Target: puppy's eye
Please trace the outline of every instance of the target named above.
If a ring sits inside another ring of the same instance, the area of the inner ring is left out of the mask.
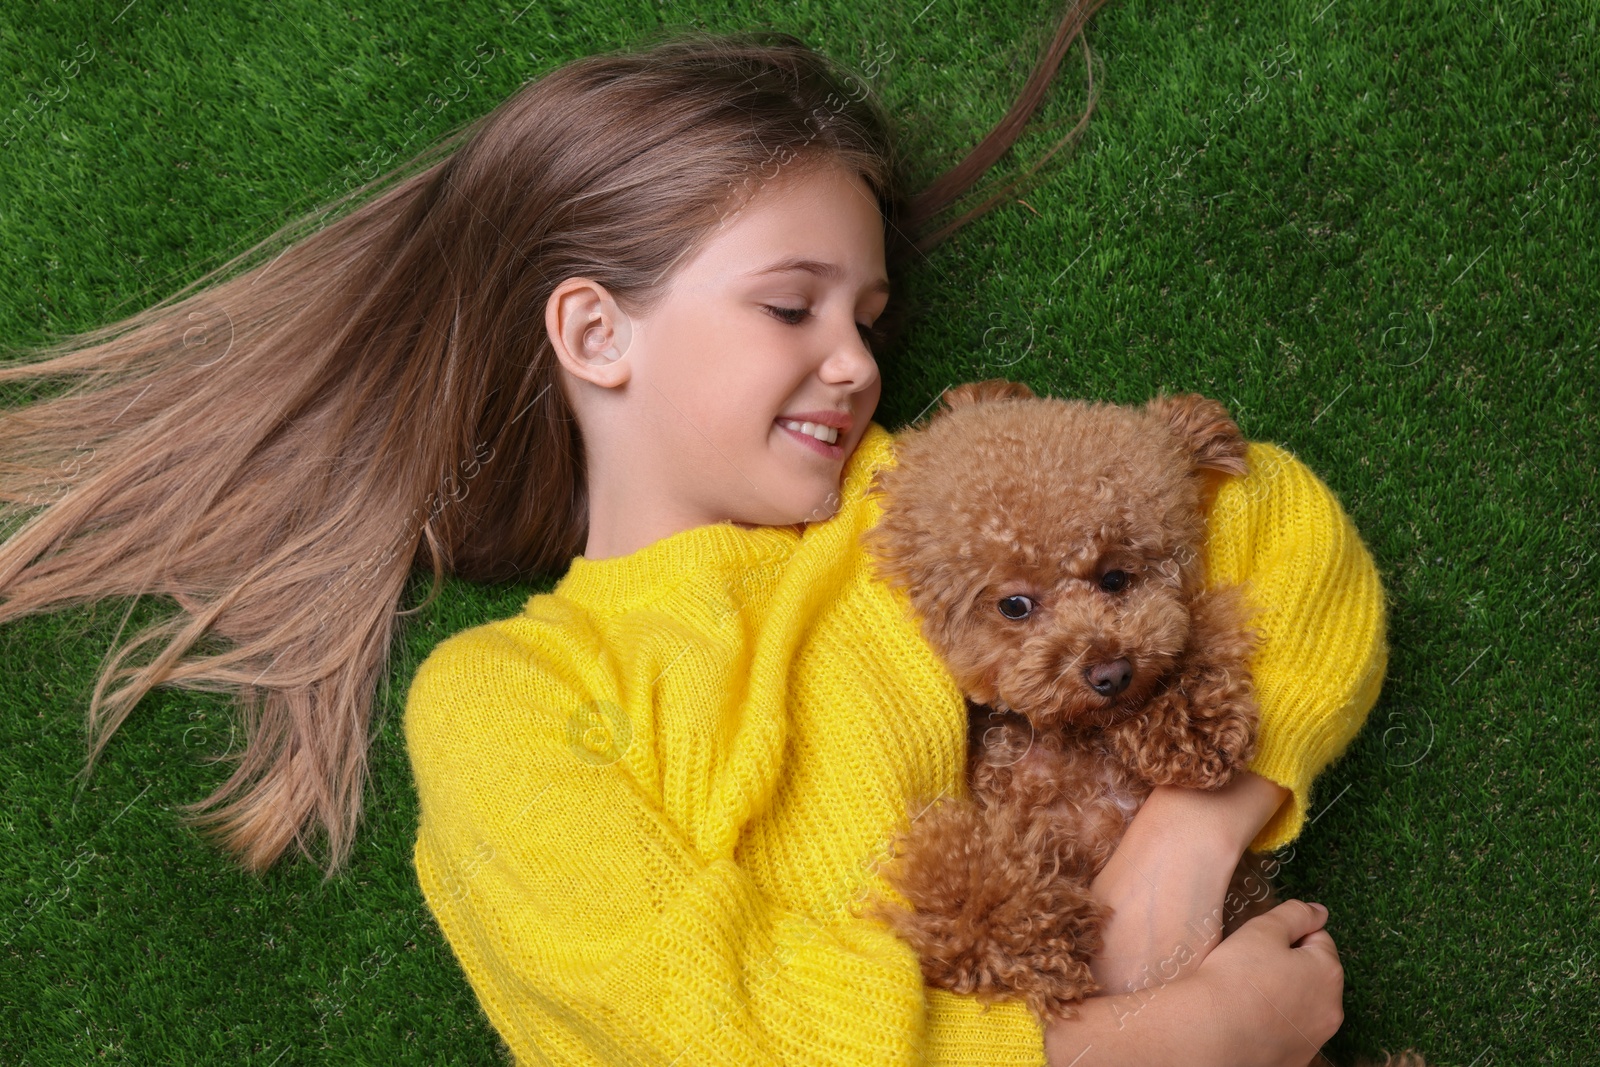
[[[1109,592],[1117,592],[1121,590],[1128,584],[1130,577],[1124,570],[1114,569],[1106,572],[1102,577],[1100,584],[1103,589]]]
[[[999,610],[1006,618],[1014,620],[1024,618],[1031,614],[1035,608],[1035,604],[1030,598],[1020,595],[1013,595],[1001,599],[998,603]]]

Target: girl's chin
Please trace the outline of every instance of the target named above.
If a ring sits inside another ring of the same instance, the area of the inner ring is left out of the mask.
[[[815,504],[801,521],[807,523],[826,521],[836,515],[840,507],[841,502],[839,492],[835,489],[819,500]]]
[[[813,496],[809,502],[785,509],[768,524],[776,526],[800,526],[825,521],[833,517],[839,511],[839,497],[837,492],[825,494]]]

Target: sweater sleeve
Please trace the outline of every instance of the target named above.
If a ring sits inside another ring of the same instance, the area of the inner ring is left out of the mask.
[[[926,1012],[917,961],[889,931],[864,919],[826,923],[778,905],[733,858],[699,856],[615,755],[629,743],[650,742],[644,723],[627,723],[600,687],[581,681],[597,668],[577,650],[560,650],[549,661],[492,624],[447,638],[420,666],[408,694],[404,727],[421,809],[414,859],[423,893],[487,1015],[520,1063],[685,1065],[690,1064],[910,1064],[925,1041]],[[561,644],[564,634],[552,627],[540,641]]]
[[[1244,582],[1247,598],[1261,610],[1253,622],[1262,638],[1251,664],[1261,716],[1258,749],[1250,769],[1293,792],[1249,846],[1257,852],[1278,848],[1297,838],[1306,820],[1315,776],[1343,753],[1376,702],[1388,662],[1385,597],[1373,559],[1331,490],[1291,452],[1269,443],[1250,442],[1247,474],[1224,481],[1212,503],[1206,545],[1209,587]]]

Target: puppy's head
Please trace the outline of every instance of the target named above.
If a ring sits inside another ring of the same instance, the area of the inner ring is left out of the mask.
[[[1221,403],[1193,394],[1159,396],[1142,407],[1038,397],[1016,383],[986,382],[953,389],[928,424],[897,436],[895,464],[879,470],[874,482],[884,513],[864,538],[880,577],[906,590],[927,638],[972,700],[1024,713],[1043,729],[1065,723],[1104,727],[1139,709],[1173,667],[1190,638],[1190,602],[1203,586],[1204,504],[1220,476],[1245,473],[1246,442]]]

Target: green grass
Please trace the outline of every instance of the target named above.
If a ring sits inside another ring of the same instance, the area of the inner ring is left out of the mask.
[[[1416,1043],[1439,1065],[1584,1064],[1600,1060],[1599,756],[1596,686],[1596,391],[1600,278],[1596,17],[1592,5],[1321,1],[1287,12],[1262,4],[1114,0],[1090,25],[1105,94],[1081,149],[1048,164],[1046,181],[938,248],[910,282],[921,315],[891,358],[879,420],[892,428],[918,415],[947,383],[1004,373],[1056,394],[1140,401],[1162,386],[1226,399],[1248,436],[1291,448],[1335,489],[1373,551],[1392,599],[1390,676],[1367,728],[1317,784],[1317,813],[1283,870],[1287,891],[1328,903],[1346,971],[1346,1025],[1328,1050],[1341,1058]],[[910,127],[927,176],[958,157],[1007,107],[1059,11],[1040,2],[936,0],[880,9],[840,0],[757,5],[493,2],[162,6],[8,3],[0,22],[0,345],[23,347],[132,313],[337,192],[375,160],[401,159],[566,59],[624,42],[658,22],[787,28],[846,62],[883,61],[875,82]],[[198,758],[229,747],[228,703],[211,695],[158,691],[121,730],[86,789],[75,791],[88,692],[126,603],[72,610],[0,627],[0,1063],[499,1063],[498,1043],[422,903],[408,858],[417,815],[398,720],[414,666],[449,632],[516,612],[535,587],[451,584],[395,649],[362,838],[349,874],[327,885],[302,861],[251,880],[176,820],[175,806],[201,798],[223,778]],[[1081,54],[1072,53],[1040,123],[1074,116],[1083,99]],[[997,172],[1016,174],[1055,138],[1036,131]],[[423,108],[431,93],[454,98],[441,113]],[[492,48],[475,78],[459,65]],[[134,624],[161,606],[139,602]]]

